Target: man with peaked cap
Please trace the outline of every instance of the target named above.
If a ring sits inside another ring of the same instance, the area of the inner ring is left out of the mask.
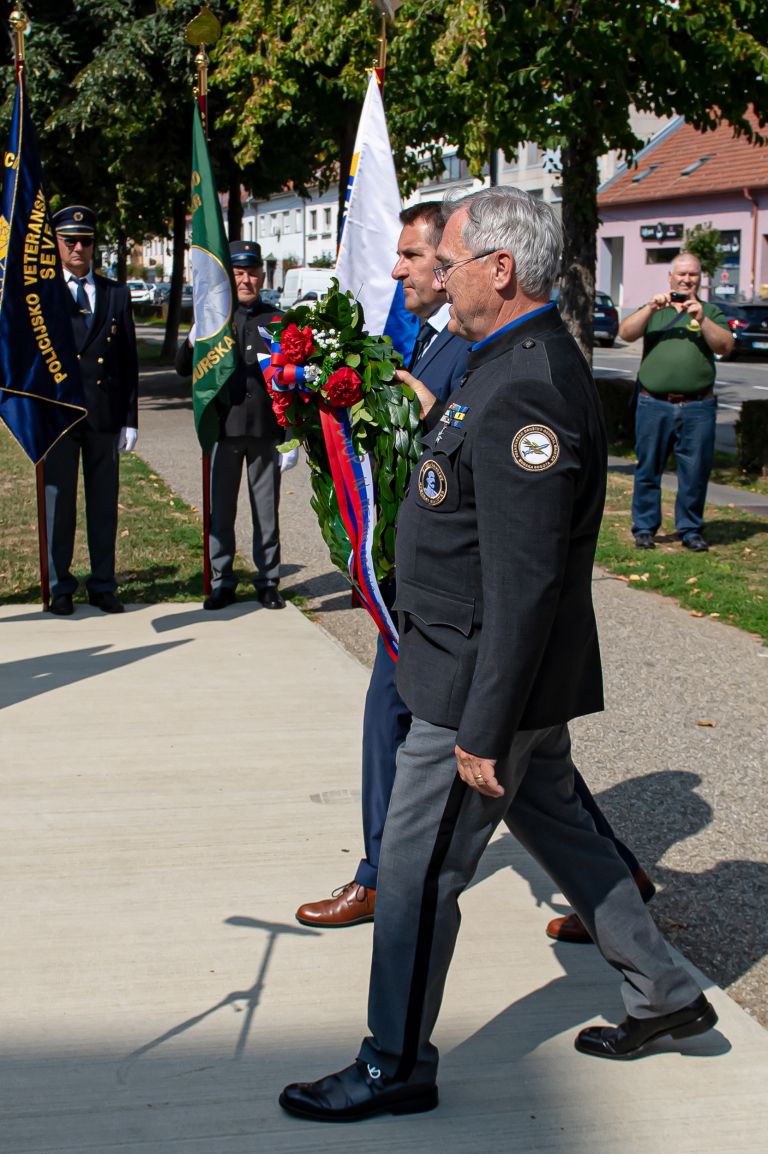
[[[238,299],[235,323],[241,357],[238,369],[229,382],[231,407],[221,422],[221,430],[211,458],[211,525],[209,546],[212,571],[212,593],[204,602],[204,609],[214,611],[225,608],[236,600],[237,579],[234,573],[236,512],[243,466],[247,465],[247,478],[253,526],[252,552],[256,573],[254,583],[259,600],[266,609],[282,609],[285,603],[279,591],[280,552],[278,512],[281,471],[296,464],[297,450],[281,455],[276,447],[285,437],[275,418],[258,357],[269,351],[258,331],[280,313],[260,299],[265,276],[260,245],[254,241],[233,241],[229,245]],[[192,373],[194,328],[177,352],[176,369],[184,377]]]
[[[52,218],[64,275],[71,297],[71,318],[88,416],[65,434],[48,453],[44,462],[51,598],[50,611],[57,615],[71,615],[78,581],[71,571],[76,523],[78,468],[82,456],[90,572],[86,584],[90,604],[110,614],[124,611],[116,595],[115,558],[119,480],[119,452],[133,451],[138,435],[138,359],[129,288],[92,271],[96,221],[93,211],[80,204],[61,208]]]

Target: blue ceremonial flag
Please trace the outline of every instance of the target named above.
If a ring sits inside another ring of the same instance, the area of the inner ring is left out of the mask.
[[[349,291],[362,303],[367,331],[376,335],[389,335],[396,350],[408,360],[419,326],[418,319],[406,310],[402,285],[392,279],[391,272],[396,260],[397,243],[401,229],[399,218],[401,201],[379,85],[372,71],[357,133],[346,199],[336,271],[341,291]]]
[[[43,174],[34,131],[27,109],[23,78],[18,81],[8,147],[4,159],[4,175],[0,213],[0,416],[31,460],[37,464],[63,434],[86,415],[72,328],[70,295],[62,277],[59,256],[43,186]]]

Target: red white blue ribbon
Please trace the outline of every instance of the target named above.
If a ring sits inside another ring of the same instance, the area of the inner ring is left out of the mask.
[[[350,579],[362,603],[376,624],[388,653],[393,660],[397,660],[398,644],[397,631],[380,591],[373,561],[373,546],[375,523],[375,494],[369,454],[356,454],[353,443],[351,422],[348,407],[332,409],[321,403],[320,418],[332,479],[343,524],[350,543],[348,570]],[[259,354],[259,362],[270,389],[278,393],[296,390],[305,394],[313,392],[307,385],[305,367],[288,363],[279,343],[262,329],[262,336],[270,345],[271,355]]]
[[[353,447],[351,422],[348,408],[330,410],[321,407],[320,416],[330,468],[341,516],[351,547],[348,566],[350,578],[364,606],[376,624],[388,653],[393,660],[397,660],[398,646],[398,633],[382,597],[376,577],[372,554],[375,520],[374,488],[369,454],[358,455]]]

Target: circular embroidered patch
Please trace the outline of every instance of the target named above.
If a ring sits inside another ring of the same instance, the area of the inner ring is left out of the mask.
[[[525,427],[518,431],[512,442],[511,449],[513,458],[520,467],[529,471],[542,471],[554,465],[558,458],[560,450],[558,438],[554,432],[546,426],[536,424]]]
[[[434,459],[426,459],[420,467],[418,479],[418,492],[423,501],[432,506],[438,505],[444,501],[447,495],[447,481],[444,471]]]

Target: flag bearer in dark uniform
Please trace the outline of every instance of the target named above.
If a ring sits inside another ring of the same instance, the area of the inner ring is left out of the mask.
[[[281,471],[297,463],[297,449],[282,455],[276,449],[285,437],[276,420],[257,356],[269,352],[258,330],[280,313],[260,299],[265,273],[259,244],[253,241],[234,241],[229,245],[238,298],[235,322],[242,363],[229,384],[231,407],[222,424],[221,434],[214,448],[211,461],[211,510],[210,555],[212,571],[212,594],[203,602],[206,610],[219,610],[235,602],[237,581],[233,568],[236,548],[235,525],[243,465],[247,465],[247,477],[253,527],[252,553],[256,572],[254,583],[261,604],[268,609],[283,609],[285,602],[279,590],[280,554],[278,509]],[[180,347],[176,359],[177,372],[186,376],[192,372],[192,346],[187,339]]]
[[[434,275],[451,302],[450,328],[472,342],[467,377],[446,405],[432,409],[435,420],[400,514],[397,539],[397,607],[400,611],[399,691],[415,718],[400,752],[380,858],[369,1001],[369,1034],[352,1066],[316,1082],[290,1084],[279,1099],[287,1111],[315,1120],[357,1120],[380,1112],[410,1113],[435,1107],[438,1053],[431,1040],[460,923],[458,897],[469,883],[493,831],[502,819],[566,894],[608,962],[622,974],[627,1017],[618,1027],[588,1026],[575,1039],[580,1052],[605,1058],[635,1058],[663,1034],[682,1037],[706,1031],[717,1016],[693,978],[672,957],[613,842],[599,834],[574,789],[568,720],[603,708],[600,657],[591,594],[592,568],[605,491],[606,441],[599,400],[587,365],[548,298],[562,250],[559,224],[549,206],[515,189],[494,187],[449,204]]]
[[[115,553],[118,514],[119,452],[133,451],[138,435],[138,360],[129,288],[92,271],[96,221],[94,213],[83,205],[63,207],[52,219],[66,282],[71,294],[72,322],[88,416],[65,434],[47,454],[44,464],[52,612],[60,616],[73,614],[73,595],[79,583],[71,571],[75,535],[78,467],[82,457],[88,547],[91,571],[86,583],[90,603],[108,613],[121,613],[124,607],[116,596]]]

